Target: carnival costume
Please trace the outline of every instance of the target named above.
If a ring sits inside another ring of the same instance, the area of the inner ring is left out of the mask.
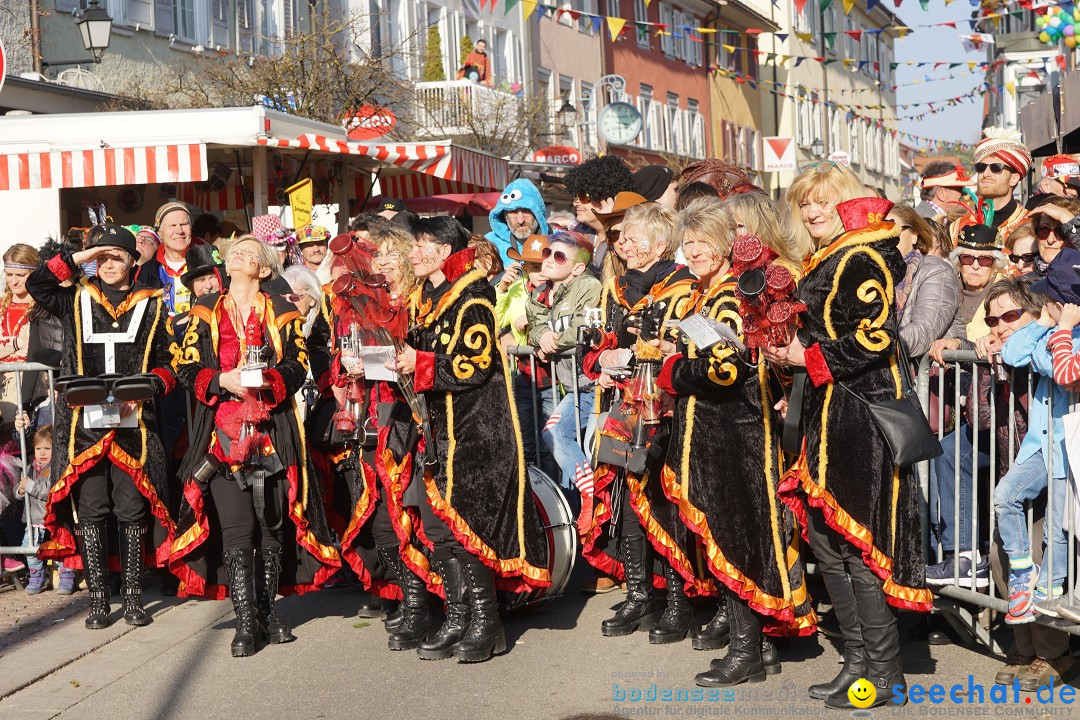
[[[91,602],[86,627],[98,629],[108,626],[109,590],[107,579],[109,520],[112,515],[118,521],[125,621],[136,626],[151,622],[141,605],[141,576],[144,563],[143,535],[148,512],[154,517],[152,562],[164,567],[175,527],[164,503],[166,480],[166,456],[154,423],[155,399],[139,404],[123,421],[108,427],[96,421],[104,406],[70,407],[63,401],[56,403],[54,419],[56,438],[51,476],[56,479],[49,493],[44,523],[51,537],[39,549],[40,558],[62,560],[67,567],[84,569]],[[177,382],[170,365],[170,334],[163,292],[134,283],[126,290],[116,290],[98,278],[85,278],[66,246],[49,242],[42,250],[43,264],[27,278],[26,289],[41,307],[59,320],[65,329],[60,374],[88,378],[153,374],[158,395],[171,391]],[[107,223],[92,247],[112,245],[136,257],[135,238],[125,229]],[[82,536],[82,548],[76,550],[76,536]]]
[[[272,643],[287,642],[295,638],[274,612],[274,596],[314,591],[341,566],[325,519],[319,485],[311,467],[294,396],[306,379],[308,359],[303,333],[303,318],[292,303],[258,292],[248,318],[242,319],[230,294],[203,296],[191,309],[184,337],[175,359],[176,375],[197,400],[190,448],[182,463],[183,503],[168,565],[181,581],[178,595],[221,599],[230,593],[237,614],[237,634],[233,642],[233,656],[250,655],[263,632]],[[244,366],[248,350],[259,345],[266,368],[262,374],[269,388],[238,399],[218,384],[221,373]]]
[[[798,299],[806,305],[798,335],[805,350],[806,371],[803,397],[793,390],[787,423],[802,422],[803,454],[782,480],[781,493],[799,519],[823,570],[823,576],[842,628],[845,650],[845,668],[832,683],[811,687],[811,693],[835,707],[845,707],[847,686],[864,676],[882,692],[903,679],[895,617],[889,607],[928,612],[933,598],[925,586],[917,485],[909,468],[897,468],[865,402],[901,397],[901,385],[897,325],[893,311],[894,287],[904,277],[905,267],[895,243],[900,227],[883,220],[893,204],[873,197],[839,203],[835,208],[847,231],[808,258],[798,289]]]

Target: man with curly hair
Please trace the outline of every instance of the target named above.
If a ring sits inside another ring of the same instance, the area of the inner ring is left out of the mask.
[[[596,235],[592,267],[600,268],[608,247],[605,229],[595,213],[605,213],[611,210],[616,195],[622,191],[635,191],[633,176],[629,168],[621,158],[613,155],[606,155],[588,160],[568,172],[564,181],[565,186],[573,198],[573,205],[579,226],[573,229]]]

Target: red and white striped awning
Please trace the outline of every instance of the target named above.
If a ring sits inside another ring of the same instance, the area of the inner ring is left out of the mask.
[[[84,150],[63,150],[4,154],[0,150],[0,191],[11,190],[78,188],[86,187],[203,181],[208,177],[205,144],[184,144],[115,148],[109,147]]]
[[[509,183],[509,163],[504,159],[445,141],[430,143],[408,143],[388,144],[348,142],[330,139],[320,135],[306,134],[292,139],[276,138],[259,138],[258,144],[274,147],[298,149],[365,157],[393,167],[380,172],[380,182],[384,195],[405,198],[454,193],[470,193],[501,190]]]

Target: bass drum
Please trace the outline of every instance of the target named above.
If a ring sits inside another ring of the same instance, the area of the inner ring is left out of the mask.
[[[548,551],[548,569],[551,579],[551,586],[524,593],[499,592],[500,608],[505,612],[526,607],[536,606],[559,596],[564,592],[573,571],[579,549],[577,528],[571,507],[558,484],[536,467],[529,465],[527,469],[535,503],[543,528]]]

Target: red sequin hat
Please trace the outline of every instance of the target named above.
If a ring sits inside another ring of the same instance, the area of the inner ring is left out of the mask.
[[[894,206],[892,202],[886,199],[875,197],[865,197],[843,202],[836,205],[836,210],[846,231],[850,231],[862,229],[870,225],[882,222]]]

